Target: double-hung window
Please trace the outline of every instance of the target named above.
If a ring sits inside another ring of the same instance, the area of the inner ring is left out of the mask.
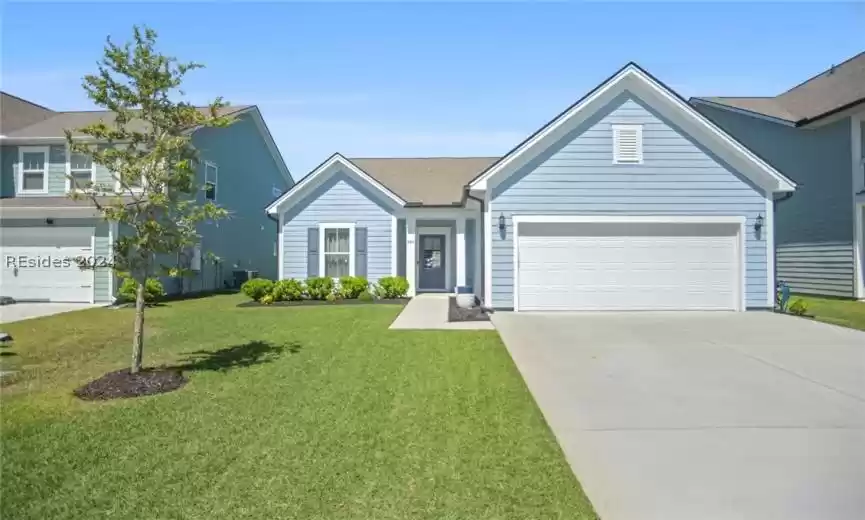
[[[217,165],[206,160],[204,164],[205,168],[205,186],[204,184],[205,199],[216,202],[217,198],[217,191],[218,169]]]
[[[47,193],[48,189],[48,181],[49,147],[19,147],[19,168],[18,193]]]
[[[354,276],[355,270],[354,252],[355,234],[355,224],[332,224],[328,223],[320,225],[319,236],[321,253],[319,269],[323,276],[338,278],[342,276]]]
[[[91,156],[67,150],[69,154],[67,176],[67,191],[82,191],[91,187],[95,181],[94,164]]]

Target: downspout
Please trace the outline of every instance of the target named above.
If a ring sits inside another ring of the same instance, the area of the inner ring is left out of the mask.
[[[777,212],[777,204],[781,203],[790,199],[794,195],[795,191],[785,192],[781,198],[775,200],[773,195],[773,203],[772,205],[773,217],[772,221],[775,228],[771,231],[774,235],[778,226],[774,223],[778,222],[776,218]],[[779,290],[778,270],[777,251],[777,235],[775,235],[774,246],[776,250],[772,252],[773,266],[773,271],[775,279],[772,281],[776,291]]]
[[[485,206],[485,202],[483,199],[475,197],[470,194],[470,188],[465,185],[464,190],[465,197],[476,201],[480,203],[480,217],[478,220],[479,224],[476,229],[475,233],[481,233],[480,238],[480,242],[481,246],[478,254],[480,254],[480,264],[481,266],[480,273],[475,273],[475,284],[480,277],[480,287],[475,289],[477,291],[484,295],[483,289],[485,286],[485,278],[487,274],[484,270],[483,266],[485,266],[485,245],[484,234],[486,230],[486,223],[484,222]],[[487,308],[490,302],[482,302],[482,307]]]

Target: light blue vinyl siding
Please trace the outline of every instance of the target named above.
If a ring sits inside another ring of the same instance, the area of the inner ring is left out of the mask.
[[[283,246],[284,250],[282,272],[284,278],[306,279],[307,275],[307,230],[311,227],[317,228],[320,223],[353,223],[358,227],[366,227],[368,231],[367,244],[367,276],[370,282],[375,282],[381,277],[391,275],[391,241],[392,213],[370,188],[362,184],[343,172],[339,172],[330,177],[303,199],[290,208],[284,215],[283,236]]]
[[[209,261],[203,261],[202,270],[195,279],[187,281],[191,290],[204,290],[222,287],[224,282],[232,282],[234,270],[256,270],[262,278],[276,279],[278,275],[276,248],[278,237],[278,224],[265,213],[264,209],[274,198],[274,187],[282,193],[292,185],[282,174],[251,116],[245,115],[226,128],[202,128],[193,135],[193,144],[199,151],[201,162],[198,169],[197,184],[203,187],[205,179],[204,160],[211,161],[218,166],[217,204],[229,210],[229,217],[214,224],[199,225],[199,232],[202,236],[201,246],[203,258],[210,252],[223,262],[218,266]],[[199,202],[205,201],[201,190],[198,195]]]
[[[14,197],[16,192],[17,176],[18,146],[0,146],[0,197],[4,198],[9,197]]]
[[[17,196],[28,197],[32,196],[39,197],[51,196],[52,197],[65,196],[67,192],[66,163],[66,150],[65,145],[50,145],[49,150],[49,164],[47,181],[48,193],[32,193],[16,194],[18,179],[18,146],[0,146],[0,197],[12,197]],[[96,183],[111,185],[114,181],[109,170],[99,165],[94,165]]]
[[[490,209],[492,234],[492,306],[499,308],[513,308],[513,227],[511,217],[516,214],[533,215],[709,215],[746,217],[746,306],[751,307],[767,307],[767,260],[765,236],[756,237],[752,227],[758,215],[765,215],[767,202],[763,194],[750,183],[639,100],[625,93],[614,100],[590,119],[493,189]],[[643,124],[644,164],[612,164],[612,124]],[[498,228],[499,215],[505,215],[506,231],[503,235]]]
[[[791,198],[777,203],[775,216],[777,265],[776,278],[787,282],[795,292],[852,297],[854,289],[853,232],[851,178],[851,124],[849,118],[821,127],[810,129],[792,127],[742,114],[698,104],[697,109],[800,185]]]
[[[105,267],[97,267],[94,274],[94,299],[96,303],[111,303],[112,297],[110,283],[112,272],[111,268]],[[103,259],[110,260],[112,253],[112,247],[109,238],[109,224],[104,221],[98,221],[95,226],[94,246],[93,255],[99,261]]]
[[[0,150],[0,167],[2,171],[0,175],[0,193],[4,197],[20,196],[27,197],[64,196],[66,192],[66,158],[65,145],[50,145],[48,156],[47,193],[33,193],[17,194],[18,172],[20,166],[19,162],[19,146],[3,146]]]

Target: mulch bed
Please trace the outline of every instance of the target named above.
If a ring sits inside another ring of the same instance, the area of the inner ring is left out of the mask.
[[[185,385],[188,380],[179,370],[163,369],[146,369],[132,375],[128,368],[116,371],[108,373],[97,379],[77,389],[72,393],[83,400],[105,400],[152,395],[173,391]]]
[[[252,301],[245,302],[237,305],[239,307],[280,307],[285,306],[289,307],[294,306],[340,305],[366,305],[375,304],[406,305],[410,300],[410,298],[398,298],[396,299],[378,299],[371,301],[365,301],[357,299],[343,299],[332,302],[328,302],[323,300],[313,300],[285,301],[275,302],[269,305],[265,305],[258,302]]]
[[[448,320],[450,322],[461,322],[484,321],[490,321],[489,315],[479,306],[468,308],[459,307],[456,302],[456,297],[449,297]]]

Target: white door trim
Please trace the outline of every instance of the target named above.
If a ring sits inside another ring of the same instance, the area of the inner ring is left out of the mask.
[[[433,292],[449,292],[451,285],[451,262],[448,260],[451,255],[451,227],[417,227],[416,235],[415,256],[418,260],[415,267],[416,271],[416,278],[418,285],[418,291]],[[420,287],[420,253],[421,243],[420,236],[425,234],[436,235],[445,235],[445,255],[442,256],[445,263],[445,285],[444,289],[438,288],[426,288]]]
[[[743,216],[688,216],[684,215],[652,216],[604,215],[515,215],[511,216],[513,227],[513,306],[514,312],[519,312],[519,225],[524,223],[672,223],[717,224],[732,224],[738,226],[737,237],[739,264],[737,269],[740,281],[738,298],[739,306],[737,310],[743,312],[746,308],[746,282],[745,278],[746,260],[745,225],[747,219]]]

